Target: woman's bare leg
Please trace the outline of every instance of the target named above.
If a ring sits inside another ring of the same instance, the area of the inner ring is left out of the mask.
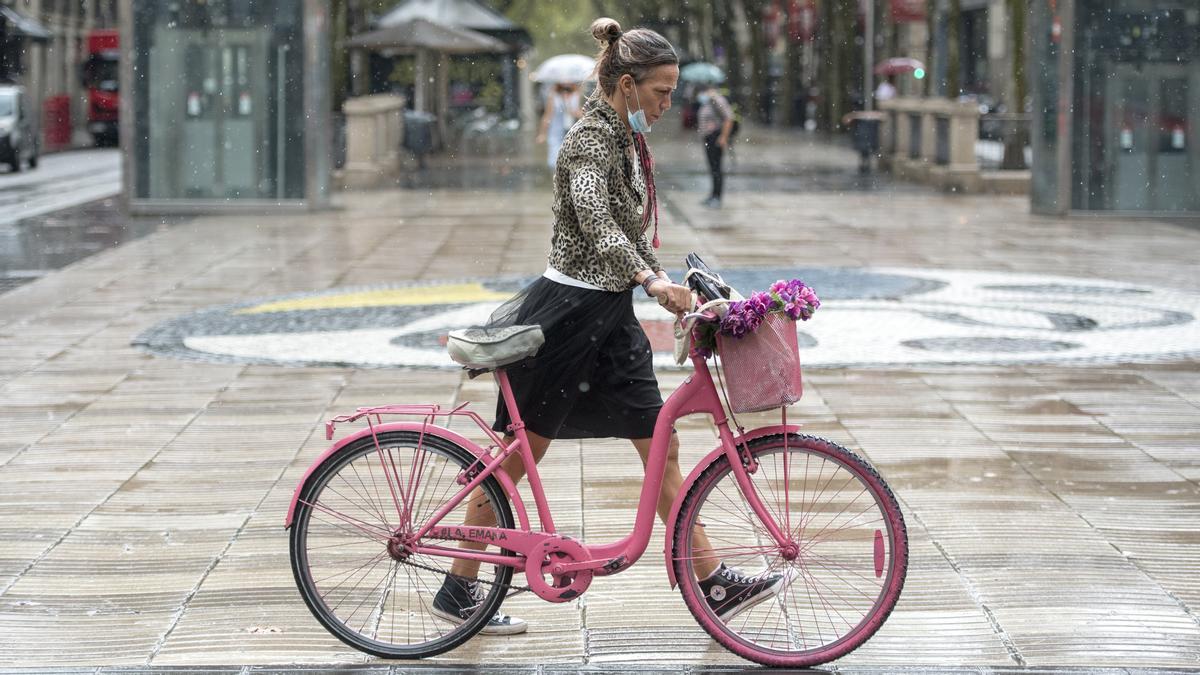
[[[471,495],[464,524],[469,526],[492,527],[496,525],[494,513],[488,506],[488,501],[481,488],[477,488]],[[515,484],[519,483],[526,473],[520,454],[515,453],[502,462],[502,468],[512,479]],[[472,578],[477,577],[480,562],[471,560],[455,559],[451,568],[451,573],[458,576]],[[539,462],[545,454],[551,441],[528,430],[526,431],[535,462]],[[461,541],[459,547],[476,550],[485,550],[488,546],[482,543]],[[504,436],[505,445],[513,443],[513,436]]]
[[[678,462],[679,442],[677,433],[672,433],[662,486],[657,503],[657,513],[665,525],[670,515],[670,510],[681,487],[683,481]],[[703,579],[711,575],[718,567],[720,561],[714,557],[700,557],[698,553],[712,550],[712,546],[703,531],[697,529],[692,538],[692,546],[694,555],[694,565],[698,578]],[[649,460],[652,438],[632,440],[642,460],[644,468]],[[669,537],[674,535],[669,532],[664,535]]]

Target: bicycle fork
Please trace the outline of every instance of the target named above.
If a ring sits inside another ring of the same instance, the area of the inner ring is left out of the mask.
[[[750,476],[757,471],[757,462],[749,451],[749,438],[742,437],[740,443],[734,439],[727,420],[723,420],[717,424],[723,451],[731,465],[731,470],[740,489],[747,502],[766,530],[774,540],[779,549],[781,557],[790,561],[796,559],[800,550],[799,543],[792,538],[789,523],[785,522],[782,528],[765,505]],[[784,486],[786,491],[788,482],[788,461],[784,462]],[[789,430],[785,417],[782,427]],[[786,444],[787,431],[784,435]],[[787,518],[786,507],[784,513]]]

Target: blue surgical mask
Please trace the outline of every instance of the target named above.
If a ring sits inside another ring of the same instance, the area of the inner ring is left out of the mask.
[[[651,127],[647,121],[644,111],[641,109],[640,100],[638,96],[636,86],[634,90],[639,109],[635,112],[628,112],[627,114],[629,123],[632,131],[644,134],[651,132]]]

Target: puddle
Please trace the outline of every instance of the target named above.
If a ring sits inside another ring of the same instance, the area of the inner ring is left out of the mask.
[[[48,272],[64,267],[94,254],[133,240],[188,219],[181,216],[124,216],[117,198],[109,198],[58,211],[28,218],[0,227],[0,293],[4,293],[39,278]]]

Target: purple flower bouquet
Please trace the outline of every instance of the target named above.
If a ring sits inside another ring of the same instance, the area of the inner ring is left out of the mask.
[[[808,320],[816,309],[820,307],[820,302],[815,292],[799,279],[787,281],[779,280],[772,284],[769,290],[756,292],[746,299],[732,302],[727,306],[727,312],[718,324],[702,324],[696,328],[695,343],[697,351],[704,357],[711,356],[715,348],[717,334],[739,339],[755,332],[762,324],[769,314],[782,314],[793,320]]]

